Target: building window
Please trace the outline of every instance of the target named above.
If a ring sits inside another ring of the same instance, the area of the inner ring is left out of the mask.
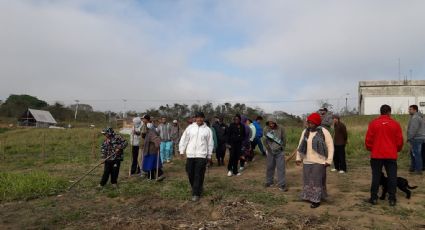
[[[420,107],[425,107],[425,102],[421,102],[419,103]]]

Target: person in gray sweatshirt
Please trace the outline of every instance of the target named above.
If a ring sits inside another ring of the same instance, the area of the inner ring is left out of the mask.
[[[171,137],[171,124],[168,123],[166,117],[161,117],[161,122],[158,126],[156,130],[159,135],[161,139],[160,150],[161,162],[164,163],[170,163],[172,159],[173,153],[172,155],[173,149],[173,143]]]
[[[407,140],[411,147],[411,152],[410,150],[411,158],[411,163],[409,171],[415,174],[422,174],[423,167],[422,150],[422,145],[425,141],[425,124],[423,119],[423,115],[418,111],[418,105],[410,105],[409,108],[410,119],[408,124],[407,133]]]
[[[327,108],[322,108],[318,110],[322,120],[321,126],[326,128],[329,132],[331,129],[331,127],[333,123],[333,116],[331,112],[329,112]]]
[[[285,177],[285,157],[284,152],[286,144],[286,136],[285,131],[282,127],[278,125],[276,119],[273,117],[269,117],[267,120],[267,125],[264,130],[264,135],[263,142],[266,149],[267,160],[266,179],[265,187],[270,187],[274,183],[273,178],[274,180],[275,169],[277,172],[278,186],[281,191],[288,191],[286,184]]]

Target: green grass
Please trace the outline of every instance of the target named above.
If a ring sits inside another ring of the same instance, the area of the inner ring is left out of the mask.
[[[4,173],[0,173],[0,201],[23,200],[33,199],[35,198],[52,195],[55,195],[64,190],[66,183],[63,179],[51,177],[47,173],[43,172],[34,172],[22,174],[14,173],[6,173],[2,172]]]
[[[63,130],[41,129],[31,128],[27,129],[19,128],[17,129],[0,129],[0,173],[0,198],[0,202],[18,201],[32,199],[40,203],[40,207],[52,212],[59,209],[53,198],[42,198],[64,192],[70,181],[74,181],[98,163],[100,158],[99,149],[102,139],[100,129],[78,128]],[[125,160],[122,162],[118,190],[108,186],[100,190],[95,190],[102,172],[101,166],[74,188],[72,196],[83,202],[99,198],[116,201],[146,197],[173,203],[183,203],[190,198],[190,186],[184,172],[185,168],[185,161],[176,161],[171,165],[165,166],[166,179],[162,182],[157,182],[125,177],[129,170],[131,146],[125,149]],[[287,203],[292,201],[292,197],[275,189],[263,189],[263,178],[243,178],[243,188],[240,180],[226,177],[224,170],[222,175],[210,172],[205,175],[204,199],[208,199],[210,205],[221,205],[224,201],[244,199],[266,209],[279,209]],[[354,172],[365,169],[369,164],[369,152],[364,149],[364,136],[367,129],[367,125],[375,116],[354,116],[343,118],[343,122],[347,125],[349,136],[349,143],[346,147],[349,171]],[[51,217],[41,221],[38,226],[45,224],[55,226],[84,219],[88,211],[92,211],[88,206],[80,209],[66,210],[61,213],[54,213]],[[399,208],[395,209],[382,209],[373,208],[366,204],[360,203],[346,209],[359,210],[365,212],[378,212],[407,219],[415,213],[408,209]],[[286,154],[290,154],[297,146],[303,127],[299,126],[285,127],[287,136]],[[339,177],[337,187],[340,192],[349,193],[354,190],[367,193],[369,186],[358,187],[348,173],[347,177]],[[407,169],[409,162],[406,145],[400,156],[398,163],[401,171]],[[394,116],[400,122],[404,131],[407,125],[408,116]],[[329,222],[330,214],[325,212],[317,217],[320,222]],[[421,187],[414,191],[418,194],[423,191]],[[93,143],[96,149],[92,153]],[[421,213],[416,215],[421,217],[425,216]],[[113,202],[105,205],[114,206]]]

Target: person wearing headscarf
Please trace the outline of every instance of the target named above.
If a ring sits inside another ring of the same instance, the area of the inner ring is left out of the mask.
[[[147,114],[143,116],[143,121],[146,125],[146,129],[142,136],[144,137],[143,158],[142,169],[146,174],[147,179],[151,180],[155,180],[155,179],[159,181],[165,179],[164,174],[162,170],[162,163],[160,159],[160,147],[161,139],[156,130],[153,123],[151,121],[151,117]]]
[[[303,186],[301,194],[301,199],[311,202],[311,208],[316,208],[320,206],[320,202],[327,197],[326,178],[326,168],[331,165],[334,153],[334,146],[332,137],[328,130],[321,126],[321,116],[317,113],[313,113],[307,117],[307,128],[302,132],[297,151],[296,163],[299,167],[303,163]]]
[[[132,149],[132,162],[130,174],[132,175],[141,173],[140,172],[140,167],[138,163],[139,149],[141,136],[142,126],[143,125],[141,120],[140,117],[135,117],[133,120],[133,128],[131,134],[131,140],[130,138]]]

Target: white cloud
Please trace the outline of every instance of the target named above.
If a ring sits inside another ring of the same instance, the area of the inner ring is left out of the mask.
[[[98,109],[122,110],[122,98],[128,98],[127,109],[142,110],[165,102],[207,100],[249,101],[268,110],[284,110],[298,114],[314,110],[319,99],[334,98],[335,104],[347,93],[356,98],[358,80],[389,79],[398,79],[398,57],[402,62],[402,72],[407,75],[411,68],[416,79],[425,77],[425,45],[425,15],[421,12],[425,7],[424,1],[281,1],[242,1],[235,0],[211,2],[192,1],[154,2],[142,6],[139,1],[90,0],[62,1],[42,0],[34,1],[18,0],[14,1],[0,1],[0,62],[2,66],[0,70],[0,97],[4,98],[13,93],[27,93],[43,99],[60,100],[70,104],[75,98],[93,104]],[[192,60],[206,57],[231,67],[231,71],[226,67],[205,69],[193,66]],[[239,44],[215,44],[216,39],[229,33],[240,38]],[[262,103],[254,101],[283,101],[295,102]],[[215,47],[203,57],[206,47]],[[356,99],[351,99],[351,106],[356,106]]]

